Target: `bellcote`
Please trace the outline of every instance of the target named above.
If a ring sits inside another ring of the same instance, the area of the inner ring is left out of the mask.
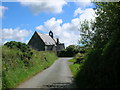
[[[53,38],[53,33],[50,29],[49,36]]]

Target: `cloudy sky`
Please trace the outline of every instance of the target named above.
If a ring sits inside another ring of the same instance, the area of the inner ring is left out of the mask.
[[[96,6],[92,3],[88,1],[90,0],[79,0],[79,2],[76,0],[71,0],[75,2],[71,2],[67,0],[25,0],[16,0],[16,2],[2,2],[2,5],[0,5],[0,18],[2,21],[2,28],[0,28],[2,31],[2,35],[3,43],[7,42],[8,41],[18,41],[26,43],[30,40],[31,36],[33,35],[35,31],[37,31],[41,33],[48,34],[49,31],[52,30],[54,34],[54,37],[59,38],[61,42],[65,43],[66,46],[73,44],[78,44],[78,40],[80,39],[80,33],[79,29],[80,25],[80,21],[84,21],[86,18],[89,22],[92,18],[94,21],[95,11],[92,9]]]

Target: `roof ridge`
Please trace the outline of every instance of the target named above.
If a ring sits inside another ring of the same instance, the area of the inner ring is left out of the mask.
[[[39,34],[43,34],[44,33],[36,32]]]

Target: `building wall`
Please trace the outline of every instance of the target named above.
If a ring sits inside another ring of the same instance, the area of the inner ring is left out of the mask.
[[[55,45],[46,45],[45,48],[46,51],[55,51],[56,49]]]
[[[39,51],[45,51],[45,44],[44,43],[37,33],[35,32],[34,34],[28,43],[28,45],[29,45],[33,48]]]
[[[58,44],[56,48],[57,51],[60,51],[65,49],[65,48],[64,44]]]

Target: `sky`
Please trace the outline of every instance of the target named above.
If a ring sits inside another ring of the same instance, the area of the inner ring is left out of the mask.
[[[2,21],[0,27],[1,32],[2,30],[2,42],[3,44],[9,41],[18,41],[24,43],[28,43],[28,42],[34,33],[36,31],[48,35],[49,31],[52,30],[55,38],[59,38],[60,42],[65,43],[65,46],[72,45],[78,45],[78,41],[80,40],[80,29],[79,31],[80,26],[80,22],[84,21],[85,19],[89,21],[95,19],[95,12],[93,8],[95,8],[95,5],[88,0],[79,0],[79,2],[76,0],[72,0],[72,2],[71,2],[67,0],[46,0],[48,1],[42,0],[14,0],[14,2],[2,2],[2,4],[0,6],[0,20]]]

